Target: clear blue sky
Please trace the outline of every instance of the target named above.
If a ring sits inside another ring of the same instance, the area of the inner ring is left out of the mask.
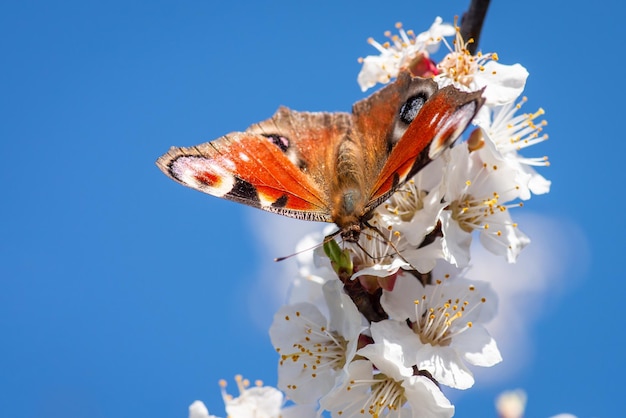
[[[202,398],[213,412],[224,416],[217,381],[238,374],[276,384],[276,355],[245,293],[273,266],[258,245],[254,210],[206,196],[175,184],[160,173],[153,161],[172,145],[195,145],[269,117],[281,103],[299,110],[346,110],[363,95],[356,83],[357,58],[375,52],[365,41],[370,35],[379,38],[398,21],[420,32],[439,14],[448,22],[467,5],[467,1],[394,3],[315,1],[311,2],[34,1],[4,2],[0,5],[0,137],[3,159],[0,176],[3,193],[0,223],[0,417],[186,417],[189,403]],[[545,417],[565,410],[582,417],[611,417],[626,410],[622,379],[625,372],[623,306],[626,287],[624,276],[624,215],[616,209],[623,207],[624,161],[622,31],[625,8],[620,1],[594,3],[493,0],[484,28],[480,49],[498,52],[502,63],[522,63],[531,72],[526,89],[528,112],[540,106],[546,110],[550,140],[529,155],[549,155],[553,166],[541,172],[554,182],[551,194],[533,198],[523,210],[568,223],[584,237],[569,244],[590,247],[589,263],[576,264],[576,257],[563,257],[568,264],[557,292],[543,294],[543,302],[529,331],[532,341],[526,366],[502,380],[475,388],[455,400],[459,417],[493,417],[493,398],[504,389],[523,387],[529,394],[528,417]]]

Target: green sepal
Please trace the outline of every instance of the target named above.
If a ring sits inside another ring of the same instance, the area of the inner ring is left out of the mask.
[[[353,274],[353,265],[349,249],[343,249],[343,251],[335,240],[331,239],[324,243],[323,247],[325,254],[329,257],[332,266],[334,270],[340,277],[346,275],[349,277]]]

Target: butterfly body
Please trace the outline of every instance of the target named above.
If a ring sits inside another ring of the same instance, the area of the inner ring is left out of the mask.
[[[211,142],[188,148],[173,148],[157,160],[157,166],[168,176],[186,186],[217,196],[286,216],[313,221],[334,222],[340,228],[342,239],[356,243],[372,212],[401,185],[432,160],[461,134],[483,103],[481,92],[464,93],[450,86],[439,90],[432,80],[416,78],[407,73],[401,73],[396,81],[354,105],[351,113],[299,112],[282,107],[269,119],[250,126],[246,131],[228,134]]]

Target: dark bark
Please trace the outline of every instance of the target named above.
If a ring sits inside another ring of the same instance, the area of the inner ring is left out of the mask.
[[[474,39],[473,43],[469,44],[467,48],[472,55],[476,53],[482,28],[486,15],[490,0],[472,0],[468,9],[463,15],[461,19],[461,28],[460,26],[461,35],[466,43],[469,39]]]

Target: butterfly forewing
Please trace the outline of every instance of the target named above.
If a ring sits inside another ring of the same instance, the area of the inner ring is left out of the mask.
[[[246,132],[235,132],[213,141],[193,147],[174,148],[158,159],[157,164],[165,174],[184,185],[209,194],[294,218],[318,221],[332,222],[329,204],[329,190],[324,180],[332,169],[330,162],[329,144],[338,144],[350,128],[351,115],[343,113],[322,113],[294,112],[282,106],[272,118],[251,126]]]
[[[233,133],[211,142],[188,148],[174,148],[158,159],[157,164],[164,173],[184,185],[206,193],[295,218],[324,221],[329,221],[329,210],[316,186],[301,172],[295,169],[283,152],[266,137],[245,133]]]

